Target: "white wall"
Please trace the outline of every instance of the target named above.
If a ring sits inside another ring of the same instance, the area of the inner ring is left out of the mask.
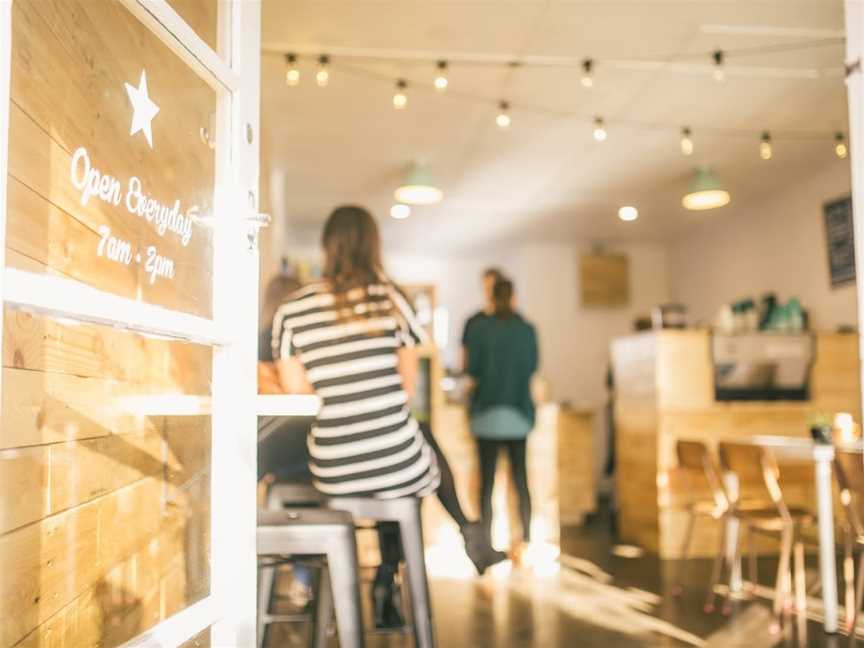
[[[693,230],[675,240],[671,248],[674,297],[688,306],[691,321],[711,320],[721,304],[751,296],[757,299],[767,292],[775,292],[780,300],[797,297],[810,313],[812,329],[831,330],[842,324],[856,325],[857,305],[854,283],[836,290],[830,287],[822,204],[848,194],[851,188],[848,168],[831,165],[802,182],[790,183],[786,192],[757,203],[737,205],[733,202],[721,219]]]
[[[397,251],[384,254],[387,272],[399,283],[431,283],[437,285],[439,302],[449,313],[448,344],[443,353],[444,364],[457,368],[461,361],[460,345],[462,328],[468,317],[482,307],[481,273],[493,265],[512,278],[515,284],[518,309],[537,327],[541,348],[541,372],[551,385],[553,398],[578,403],[602,404],[605,398],[605,373],[610,339],[628,333],[636,316],[649,314],[652,306],[670,300],[672,293],[667,247],[657,243],[620,243],[607,246],[606,251],[626,253],[630,260],[631,305],[619,308],[584,308],[579,302],[578,260],[581,253],[590,251],[591,245],[583,240],[565,243],[529,242],[521,245],[457,255],[439,254],[402,254]],[[314,246],[289,246],[292,258],[317,259],[320,253]]]

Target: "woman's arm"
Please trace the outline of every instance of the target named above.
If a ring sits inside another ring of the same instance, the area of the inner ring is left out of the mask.
[[[290,394],[309,394],[314,393],[314,389],[308,379],[305,369],[297,357],[289,357],[276,361],[277,368],[281,385],[284,392]]]
[[[417,350],[416,346],[409,346],[405,347],[400,347],[397,351],[397,370],[402,380],[402,384],[409,401],[412,400],[416,392],[417,385],[418,363],[419,365]]]

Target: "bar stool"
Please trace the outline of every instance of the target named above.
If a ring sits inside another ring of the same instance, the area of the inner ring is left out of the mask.
[[[344,511],[312,508],[258,511],[257,550],[259,557],[306,556],[323,556],[327,562],[327,568],[323,570],[319,589],[313,646],[326,646],[326,631],[331,611],[335,611],[339,640],[341,648],[363,648],[364,643],[359,574],[354,523],[352,515]],[[272,591],[275,566],[268,566],[263,570],[262,581],[268,581],[259,587],[258,646],[263,646],[267,625],[285,619],[269,613],[270,595]]]
[[[415,644],[418,648],[432,648],[436,645],[432,620],[431,605],[425,564],[420,511],[420,499],[413,497],[390,499],[382,499],[355,497],[327,498],[307,484],[275,483],[269,487],[267,498],[268,510],[279,510],[286,506],[293,507],[315,505],[348,512],[357,520],[369,520],[375,522],[395,522],[399,524],[401,542],[404,554],[412,612]],[[323,599],[318,608],[316,627],[319,632],[322,619],[326,621],[329,617],[327,600]],[[262,590],[272,591],[272,571],[269,580],[262,583]]]
[[[387,499],[380,499],[357,497],[337,497],[326,500],[326,507],[350,513],[355,520],[370,520],[376,522],[395,522],[399,524],[400,537],[404,554],[412,610],[414,635],[416,648],[434,648],[436,644],[432,619],[432,612],[425,564],[420,507],[421,499],[414,497]]]

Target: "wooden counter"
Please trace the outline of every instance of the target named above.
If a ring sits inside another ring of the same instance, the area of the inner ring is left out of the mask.
[[[675,446],[679,438],[702,439],[712,446],[719,437],[749,436],[770,434],[809,436],[808,418],[816,411],[852,413],[860,422],[858,339],[856,335],[817,333],[815,359],[811,379],[811,400],[807,402],[718,402],[714,401],[710,338],[706,331],[661,331],[641,334],[615,340],[611,346],[616,383],[616,448],[618,460],[616,477],[622,539],[659,553],[663,558],[680,555],[684,517],[680,508],[685,499],[684,484],[676,467]],[[784,484],[784,493],[791,502],[810,505],[812,498],[812,471],[802,469]],[[716,550],[717,528],[706,522],[697,525],[694,540],[694,555],[713,555]]]

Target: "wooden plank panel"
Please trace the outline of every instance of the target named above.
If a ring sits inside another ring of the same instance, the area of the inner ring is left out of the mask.
[[[25,185],[31,192],[31,203],[16,206],[16,210],[10,213],[7,228],[17,232],[27,227],[31,218],[38,218],[40,212],[51,211],[55,220],[50,238],[62,242],[61,235],[77,231],[81,236],[68,245],[74,245],[79,257],[96,266],[110,264],[110,272],[101,275],[91,274],[86,277],[96,281],[91,285],[128,297],[139,297],[153,303],[207,317],[211,314],[210,292],[212,251],[209,229],[195,225],[188,248],[168,237],[159,237],[151,224],[126,211],[123,200],[118,207],[110,206],[96,198],[91,198],[86,208],[80,205],[80,195],[69,180],[72,157],[13,103],[10,114],[10,150],[9,154],[10,184]],[[102,239],[96,234],[102,226],[109,228],[111,235],[132,243],[132,251],[144,254],[147,246],[152,245],[174,261],[176,272],[174,278],[150,283],[143,264],[133,261],[129,266],[109,261],[98,255],[97,243]],[[63,223],[64,218],[76,220],[90,230],[90,235],[74,224]],[[20,244],[21,236],[16,235],[8,240],[7,247]],[[131,275],[134,288],[131,292],[122,275]],[[48,260],[56,259],[47,251],[40,256]]]
[[[851,412],[856,420],[861,421],[860,380],[858,350],[858,337],[854,334],[832,334],[820,333],[816,339],[816,357],[812,374],[811,397],[820,409],[830,412]]]
[[[163,444],[162,436],[154,430],[141,434],[110,435],[106,437],[49,445],[50,491],[50,509],[52,513],[68,509],[121,488],[145,477],[162,477],[164,466],[162,462]]]
[[[187,586],[170,570],[183,562],[184,546],[182,530],[174,520],[164,523],[162,530],[145,547],[98,575],[88,588],[27,635],[18,646],[32,648],[68,648],[72,646],[113,646],[129,640],[165,618],[163,602],[164,581],[169,578],[180,593],[185,592]]]
[[[48,515],[50,505],[49,489],[48,453],[46,448],[26,448],[0,452],[0,533],[31,523]]]
[[[168,472],[168,480],[173,484],[181,486],[196,478],[203,471],[209,469],[211,456],[211,420],[209,416],[166,417],[164,429],[166,448],[166,465]]]
[[[0,625],[0,646],[11,646],[93,584],[100,574],[100,564],[96,558],[98,551],[98,503],[93,502],[62,515],[48,517],[36,523],[0,537],[0,570],[3,574],[0,584],[0,608],[3,612],[3,621]]]
[[[92,166],[118,179],[126,192],[128,178],[138,177],[145,193],[172,207],[179,198],[183,214],[195,204],[205,213],[212,209],[216,153],[200,138],[199,128],[208,126],[216,107],[216,93],[117,2],[22,0],[13,7],[13,54],[10,174],[95,232],[102,223],[143,251],[150,243],[175,261],[175,279],[151,284],[138,264],[124,268],[137,273],[137,293],[149,301],[207,316],[211,310],[212,243],[210,230],[195,225],[188,247],[170,232],[160,237],[151,224],[126,210],[125,200],[114,206],[93,197],[84,208],[69,176],[73,152],[84,145]],[[153,151],[142,137],[128,135],[131,107],[123,84],[137,85],[142,68],[147,70],[151,98],[168,97],[155,121]],[[78,248],[83,255],[89,253],[96,259],[96,249],[85,236]],[[99,288],[108,275],[99,275]],[[117,275],[123,266],[114,263]]]
[[[8,183],[7,222],[7,247],[66,276],[132,299],[136,296],[137,269],[131,266],[120,265],[95,253],[100,240],[98,234],[11,176]],[[7,266],[19,267],[13,258],[7,260]]]
[[[147,478],[132,486],[119,490],[100,500],[99,519],[100,540],[97,558],[102,565],[115,565],[148,544],[156,535],[163,520],[163,504],[164,482],[153,478]]]
[[[147,393],[165,393],[208,394],[212,373],[212,351],[204,346],[151,338],[102,326],[86,325],[73,325],[19,311],[6,309],[4,324],[3,365],[9,367],[110,379],[147,386]]]
[[[131,415],[122,405],[122,398],[144,392],[143,386],[96,378],[85,378],[69,374],[40,372],[25,369],[5,368],[3,372],[2,406],[3,424],[0,428],[0,449],[30,446],[104,436],[111,434],[140,432],[155,427],[148,417]]]
[[[656,334],[657,342],[657,381],[658,407],[662,409],[695,409],[709,407],[714,401],[714,386],[713,367],[709,339],[704,331],[664,331]]]

